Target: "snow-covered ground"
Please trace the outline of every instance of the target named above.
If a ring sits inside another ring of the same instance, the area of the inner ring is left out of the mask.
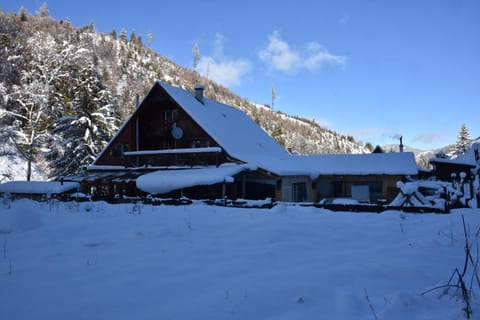
[[[27,161],[21,155],[10,140],[0,142],[0,184],[9,181],[22,180],[26,180],[27,170]],[[34,163],[32,163],[32,172],[31,181],[43,181],[47,180],[46,174]]]
[[[465,255],[462,214],[469,227],[471,244],[476,248],[480,223],[480,209],[453,210],[451,214],[408,214],[390,211],[381,214],[332,212],[316,208],[279,205],[271,209],[251,209],[229,208],[197,204],[186,206],[111,205],[104,203],[38,203],[25,200],[0,203],[0,319],[283,319],[463,319],[464,303],[454,291],[442,296],[442,289],[422,295],[423,291],[446,283],[455,268],[463,269]],[[473,318],[480,318],[479,288],[474,286]]]

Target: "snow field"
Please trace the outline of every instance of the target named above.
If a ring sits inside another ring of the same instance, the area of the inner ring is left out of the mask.
[[[422,295],[423,291],[446,283],[455,268],[462,268],[465,258],[462,213],[469,226],[471,244],[476,245],[480,220],[479,209],[454,210],[450,215],[426,214],[408,214],[391,211],[381,214],[332,212],[321,209],[280,205],[271,209],[243,209],[201,205],[181,206],[158,206],[112,205],[101,202],[91,203],[61,203],[44,204],[23,200],[0,204],[0,319],[307,319],[375,319],[366,297],[366,292],[378,319],[464,319],[462,301],[452,294],[441,297],[441,290]],[[480,304],[473,300],[473,318],[479,319]]]

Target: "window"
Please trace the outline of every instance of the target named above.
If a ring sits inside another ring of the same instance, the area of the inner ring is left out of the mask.
[[[175,109],[173,110],[171,110],[171,120],[173,121],[177,121],[179,118],[179,110]]]
[[[112,157],[123,157],[123,154],[125,150],[124,147],[124,145],[120,143],[115,143],[110,150],[109,155]]]
[[[179,110],[177,109],[173,109],[171,110],[167,110],[161,111],[160,116],[161,120],[168,122],[173,122],[179,120]]]
[[[304,182],[300,183],[293,183],[292,186],[292,201],[295,202],[302,202],[307,201],[307,192],[306,183]]]

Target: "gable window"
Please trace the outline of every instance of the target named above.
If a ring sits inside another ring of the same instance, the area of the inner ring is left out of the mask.
[[[177,109],[170,109],[172,110],[167,110],[161,111],[161,120],[165,121],[166,122],[173,122],[179,120],[179,110]]]
[[[210,141],[208,140],[193,140],[190,145],[192,149],[193,148],[205,148],[210,147]]]
[[[124,145],[121,143],[115,143],[110,150],[109,155],[112,157],[123,157],[123,154],[125,150]]]
[[[173,110],[171,110],[171,121],[177,121],[179,118],[179,110],[175,109]]]

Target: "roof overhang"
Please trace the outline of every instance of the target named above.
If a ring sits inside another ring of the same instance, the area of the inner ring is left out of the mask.
[[[211,185],[219,183],[230,183],[234,182],[234,176],[244,171],[250,170],[248,165],[229,164],[218,167],[214,166],[210,167],[173,170],[160,170],[143,175],[137,178],[136,183],[138,189],[151,194],[162,194],[189,187],[205,185]]]
[[[0,184],[0,193],[23,194],[58,194],[75,190],[79,188],[80,184],[76,182],[60,182],[38,181],[13,181]]]

